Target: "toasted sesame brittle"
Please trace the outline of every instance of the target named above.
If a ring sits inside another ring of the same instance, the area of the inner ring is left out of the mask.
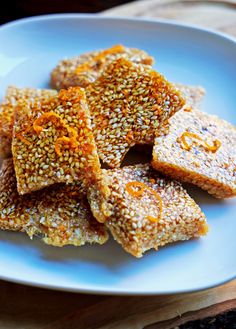
[[[211,194],[218,198],[224,198],[236,196],[236,128],[229,123],[214,116],[197,110],[191,111],[181,111],[175,114],[170,120],[169,132],[165,135],[156,138],[153,150],[153,159],[152,164],[155,169],[168,175],[175,179],[197,185]]]
[[[52,96],[57,94],[57,91],[53,90],[45,89],[21,88],[11,86],[7,88],[6,94],[0,106],[0,155],[3,159],[11,156],[12,132],[13,128],[14,116],[14,110],[17,106],[20,100],[24,99],[28,104],[33,106],[38,103]]]
[[[41,104],[40,107],[30,107],[25,106],[23,101],[20,107],[16,112],[13,133],[13,142],[12,147],[14,163],[17,181],[17,187],[19,194],[29,193],[38,190],[56,183],[64,183],[71,184],[82,182],[84,186],[93,185],[98,189],[101,200],[100,206],[103,207],[103,197],[110,193],[103,180],[100,164],[91,127],[89,113],[86,102],[84,91],[78,87],[72,87],[67,90],[61,90],[58,95]]]
[[[60,184],[57,184],[45,189],[22,196],[18,195],[13,163],[11,158],[3,161],[3,165],[0,174],[0,228],[4,230],[20,231],[25,232],[31,237],[34,235],[42,237],[43,241],[48,244],[55,246],[73,245],[78,246],[88,243],[97,243],[102,244],[107,241],[108,235],[104,226],[96,221],[92,215],[84,192],[81,186]]]
[[[199,207],[183,188],[180,183],[163,178],[147,164],[141,165],[129,166],[118,169],[103,170],[108,180],[111,193],[109,200],[110,217],[104,216],[105,224],[110,231],[117,242],[121,244],[124,249],[136,257],[141,257],[144,252],[152,248],[157,249],[163,245],[181,240],[186,240],[206,234],[208,229],[205,217]]]
[[[118,58],[127,58],[133,62],[151,65],[153,64],[153,58],[144,51],[138,49],[125,47],[121,45],[116,45],[112,47],[105,50],[95,51],[89,52],[73,58],[60,61],[55,69],[51,72],[51,85],[57,89],[67,88],[71,86],[76,86],[87,87],[90,83],[95,81],[100,75],[103,72],[104,68],[114,60]]]
[[[122,58],[112,62],[95,82],[86,88],[86,94],[91,115],[93,131],[100,159],[106,164],[111,167],[119,167],[125,155],[131,147],[137,144],[146,144],[154,142],[155,133],[173,114],[184,106],[185,101],[180,92],[160,74],[152,70],[150,66],[145,66],[137,64]]]

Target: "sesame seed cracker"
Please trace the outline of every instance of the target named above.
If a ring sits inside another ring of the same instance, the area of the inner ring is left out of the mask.
[[[199,207],[183,188],[180,183],[164,178],[152,169],[148,164],[141,165],[129,166],[118,169],[103,170],[108,180],[109,187],[111,191],[109,199],[109,209],[111,213],[109,217],[104,216],[104,221],[106,226],[111,232],[115,240],[122,245],[125,250],[136,257],[141,257],[145,251],[153,248],[156,249],[167,244],[182,240],[186,240],[206,234],[208,229],[205,216],[201,211]],[[90,197],[94,198],[93,194],[87,196]]]
[[[17,187],[19,194],[29,193],[38,190],[56,183],[62,183],[73,184],[81,181],[85,186],[92,185],[96,186],[100,196],[100,206],[103,207],[103,197],[110,192],[103,179],[99,160],[91,126],[89,113],[84,92],[80,87],[72,87],[67,90],[61,90],[58,95],[53,97],[46,101],[41,103],[39,107],[28,107],[24,100],[16,111],[13,133],[13,141],[12,145],[13,157],[17,181]]]
[[[155,132],[177,111],[184,107],[185,101],[180,92],[160,74],[152,70],[151,67],[133,63],[130,61],[122,58],[116,60],[111,63],[97,80],[86,88],[86,94],[91,116],[93,131],[100,159],[106,164],[111,167],[119,167],[125,155],[131,147],[137,144],[147,144],[154,141]]]
[[[169,132],[165,135],[156,137],[153,152],[153,159],[152,164],[155,169],[168,175],[177,180],[194,184],[209,192],[209,193],[218,198],[224,198],[236,196],[236,128],[229,123],[214,116],[197,110],[187,111],[182,110],[170,119]]]
[[[19,231],[26,232],[31,238],[35,235],[42,238],[44,242],[50,245],[57,246],[71,245],[80,246],[86,243],[97,243],[102,244],[107,241],[108,235],[104,226],[96,221],[92,215],[86,197],[85,193],[81,186],[73,186],[62,184],[57,184],[37,192],[22,196],[18,195],[13,163],[12,159],[6,159],[3,163],[0,173],[0,228],[4,230]]]

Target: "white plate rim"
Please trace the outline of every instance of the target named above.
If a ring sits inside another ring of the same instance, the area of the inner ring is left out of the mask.
[[[37,22],[50,20],[67,19],[78,19],[103,20],[107,21],[112,20],[127,22],[135,22],[139,21],[145,23],[156,24],[154,23],[176,27],[182,27],[187,29],[196,30],[200,32],[205,32],[209,34],[229,41],[236,45],[236,38],[223,32],[212,29],[199,26],[200,25],[186,23],[176,20],[157,18],[140,17],[112,16],[104,16],[100,13],[96,14],[64,13],[60,14],[54,14],[40,15],[23,18],[8,22],[0,26],[0,32],[8,29],[8,28],[20,26],[23,24],[27,24],[31,22]],[[73,287],[69,287],[66,285],[58,285],[53,283],[47,284],[31,280],[24,280],[24,279],[8,275],[4,275],[0,273],[0,279],[10,282],[27,285],[28,286],[43,288],[52,290],[72,292],[75,293],[80,293],[104,295],[131,296],[139,296],[164,295],[180,294],[191,293],[205,290],[222,285],[236,279],[236,270],[234,274],[216,283],[208,284],[199,288],[177,289],[170,292],[158,293],[158,291],[138,292],[140,291],[130,291],[119,289],[112,289],[98,288],[94,289]]]
[[[113,16],[102,16],[102,13],[95,14],[71,13],[64,13],[60,14],[53,14],[39,15],[22,18],[5,23],[0,26],[0,31],[6,29],[23,24],[33,22],[39,21],[55,20],[64,18],[79,19],[106,20],[105,21],[113,20],[120,21],[135,21],[133,22],[139,21],[147,23],[158,23],[166,25],[178,26],[209,33],[227,39],[232,42],[236,44],[236,37],[234,37],[221,31],[216,30],[198,25],[197,24],[187,23],[174,19],[157,18],[145,17],[139,16],[141,17]]]
[[[101,288],[103,289],[98,288],[94,289],[83,288],[69,287],[65,285],[58,285],[53,283],[47,284],[42,282],[38,282],[31,280],[26,280],[9,276],[5,276],[0,273],[0,280],[2,280],[13,283],[18,284],[50,290],[66,292],[86,294],[91,294],[111,296],[167,296],[180,294],[184,294],[195,293],[205,291],[210,289],[215,288],[228,283],[236,279],[236,274],[226,279],[214,284],[202,286],[201,288],[183,289],[177,290],[173,290],[170,292],[164,292],[152,291],[154,292],[148,291],[149,292],[130,291],[119,289],[109,289]]]

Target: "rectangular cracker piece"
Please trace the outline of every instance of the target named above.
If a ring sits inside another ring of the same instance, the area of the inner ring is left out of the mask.
[[[112,62],[95,82],[86,88],[86,93],[91,115],[93,130],[98,150],[99,158],[110,167],[119,167],[125,155],[131,147],[137,144],[143,144],[153,142],[156,130],[166,122],[172,115],[183,107],[185,101],[180,92],[160,74],[156,72],[149,66],[143,66],[122,58]]]
[[[139,49],[131,48],[126,47],[122,45],[115,45],[110,48],[103,50],[98,50],[85,53],[73,58],[65,59],[59,62],[55,69],[51,72],[51,85],[57,89],[66,88],[73,86],[77,86],[86,87],[97,79],[108,65],[114,60],[118,58],[125,58],[137,63],[148,65],[152,65],[154,61],[152,57],[148,55],[145,51]]]
[[[102,182],[102,177],[101,170],[90,122],[90,115],[87,106],[84,91],[78,87],[72,87],[67,90],[61,90],[57,96],[51,98],[43,103],[38,107],[29,107],[23,101],[16,113],[13,134],[13,142],[12,147],[14,163],[17,181],[17,187],[19,194],[23,194],[38,190],[56,183],[76,183],[82,181],[84,185],[96,184],[97,188],[103,193],[108,193]]]
[[[21,88],[11,86],[7,88],[6,94],[0,106],[0,157],[5,158],[11,157],[12,132],[13,128],[14,118],[14,110],[17,106],[20,100],[25,100],[28,104],[33,106],[57,94],[57,91],[53,90],[45,89]]]
[[[183,188],[180,183],[163,178],[147,164],[142,165],[129,166],[119,169],[115,169],[103,170],[108,180],[111,193],[109,203],[110,217],[104,217],[105,224],[112,234],[115,240],[122,245],[125,250],[136,257],[141,257],[145,251],[154,248],[157,250],[161,246],[181,240],[187,240],[191,238],[198,237],[207,233],[207,229],[206,219],[199,207]],[[92,212],[94,207],[91,207]]]
[[[153,157],[152,166],[157,170],[177,180],[194,184],[209,192],[209,193],[218,198],[224,198],[236,196],[236,128],[229,123],[214,116],[197,110],[192,111],[182,111],[171,118],[170,122],[169,131],[166,135],[162,136],[156,138],[153,150]]]
[[[54,185],[41,191],[35,192],[24,196],[20,196],[17,191],[16,181],[12,159],[6,159],[3,164],[0,174],[0,229],[26,232],[31,238],[34,235],[41,237],[45,243],[55,246],[73,245],[78,246],[88,243],[96,243],[103,244],[109,238],[104,226],[96,221],[92,215],[84,192],[81,186],[72,186],[61,184]]]

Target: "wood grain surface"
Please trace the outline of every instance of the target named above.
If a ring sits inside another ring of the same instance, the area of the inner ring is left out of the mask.
[[[210,315],[215,315],[229,309],[236,307],[236,280],[230,284],[202,292],[190,294],[170,296],[128,297],[111,297],[87,308],[82,312],[80,310],[45,327],[45,329],[74,329],[79,320],[80,325],[79,329],[84,329],[88,328],[93,329],[97,328],[102,329],[151,329],[162,328],[171,329],[187,321]]]
[[[114,297],[78,294],[46,290],[0,281],[0,329],[119,329],[171,329],[188,321],[216,315],[230,309],[236,308],[236,280],[216,288],[191,294],[184,294],[165,296],[139,297]],[[132,16],[146,16],[166,18],[212,27],[236,36],[236,1],[226,1],[157,0],[141,0],[103,12],[102,15]]]
[[[46,290],[46,289],[35,288],[1,281],[0,284],[0,328],[5,329],[112,329],[170,329],[175,327],[188,321],[216,315],[230,309],[236,308],[236,281],[227,284],[216,288],[191,294],[182,294],[165,296],[133,297],[119,297],[88,295]]]
[[[234,0],[223,1],[217,0],[164,0],[142,0],[129,3],[103,12],[102,15],[127,16],[139,16],[161,18],[174,19],[183,22],[191,23],[216,29],[232,35],[236,36],[236,1]]]

